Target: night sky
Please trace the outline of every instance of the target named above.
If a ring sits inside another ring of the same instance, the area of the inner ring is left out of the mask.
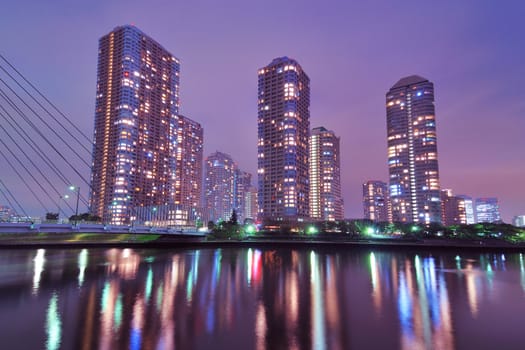
[[[120,24],[134,24],[181,60],[181,113],[203,124],[205,132],[205,157],[216,150],[229,153],[242,169],[252,172],[256,184],[257,150],[257,70],[281,55],[297,59],[311,79],[311,127],[323,126],[334,131],[341,137],[342,183],[346,218],[362,218],[362,183],[370,179],[388,181],[386,138],[385,94],[396,81],[407,75],[418,74],[434,82],[441,187],[475,197],[495,196],[499,198],[503,220],[509,222],[514,215],[525,214],[525,78],[525,2],[521,1],[327,1],[211,1],[133,1],[93,0],[85,2],[3,0],[0,18],[1,52],[89,135],[93,134],[98,39]],[[0,178],[17,189],[6,166],[0,166]],[[23,198],[22,203],[32,209],[30,198]]]

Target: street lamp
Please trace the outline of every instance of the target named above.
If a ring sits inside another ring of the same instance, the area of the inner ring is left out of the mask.
[[[78,219],[78,213],[79,201],[80,191],[80,187],[78,186],[71,185],[69,188],[69,190],[74,191],[76,191],[77,195],[76,203],[75,216],[75,224],[77,223]]]

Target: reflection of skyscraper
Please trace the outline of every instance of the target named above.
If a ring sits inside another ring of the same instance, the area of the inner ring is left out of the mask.
[[[388,161],[390,180],[390,196],[394,221],[427,223],[441,221],[441,211],[436,128],[434,102],[434,84],[424,78],[413,75],[400,80],[386,93],[388,150]]]
[[[493,197],[486,198],[476,198],[476,218],[478,223],[486,222],[490,223],[497,222],[501,221],[500,211],[499,210],[498,199]]]
[[[258,188],[259,214],[262,219],[291,221],[309,218],[308,140],[310,111],[309,113],[310,96],[309,78],[298,63],[294,60],[287,57],[281,57],[273,60],[268,66],[261,68],[258,72]]]
[[[173,151],[178,146],[175,133],[179,108],[179,61],[158,43],[133,26],[120,26],[101,38],[99,44],[96,103],[93,149],[93,162],[91,182],[90,206],[93,213],[101,217],[105,221],[114,224],[129,223],[132,208],[148,205],[161,205],[169,203],[173,195],[173,180],[175,165]]]
[[[370,180],[363,184],[363,198],[364,218],[377,222],[384,222],[391,221],[391,215],[390,204],[388,196],[388,192],[387,183],[380,181],[376,181]]]
[[[312,129],[309,142],[310,149],[309,164],[310,171],[309,175],[310,181],[310,217],[314,219],[323,220],[339,220],[343,219],[343,201],[341,195],[340,172],[340,141],[333,131],[329,131],[323,127],[319,127]]]

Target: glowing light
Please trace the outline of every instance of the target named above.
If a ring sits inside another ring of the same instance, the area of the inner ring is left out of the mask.
[[[313,234],[317,234],[318,232],[318,231],[317,227],[316,227],[312,225],[313,226],[308,226],[306,230],[306,233],[311,235]]]
[[[247,225],[245,229],[245,232],[250,235],[255,233],[256,232],[256,228],[255,225],[251,224],[249,225]]]

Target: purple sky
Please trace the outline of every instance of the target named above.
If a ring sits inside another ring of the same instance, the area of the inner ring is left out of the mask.
[[[93,127],[98,39],[118,25],[134,24],[181,59],[181,97],[182,113],[202,124],[205,130],[205,156],[216,150],[229,153],[242,168],[256,175],[257,103],[257,70],[276,57],[285,55],[297,59],[311,79],[311,127],[324,126],[341,136],[342,180],[346,217],[362,217],[361,184],[368,179],[387,180],[385,92],[401,77],[417,73],[435,83],[436,113],[441,186],[472,197],[499,196],[503,219],[509,222],[513,215],[525,214],[525,43],[525,3],[521,1],[421,1],[257,1],[122,1],[94,0],[87,2],[9,0],[3,3],[0,25],[3,53],[90,136]],[[0,167],[0,180],[11,177],[5,167]]]

